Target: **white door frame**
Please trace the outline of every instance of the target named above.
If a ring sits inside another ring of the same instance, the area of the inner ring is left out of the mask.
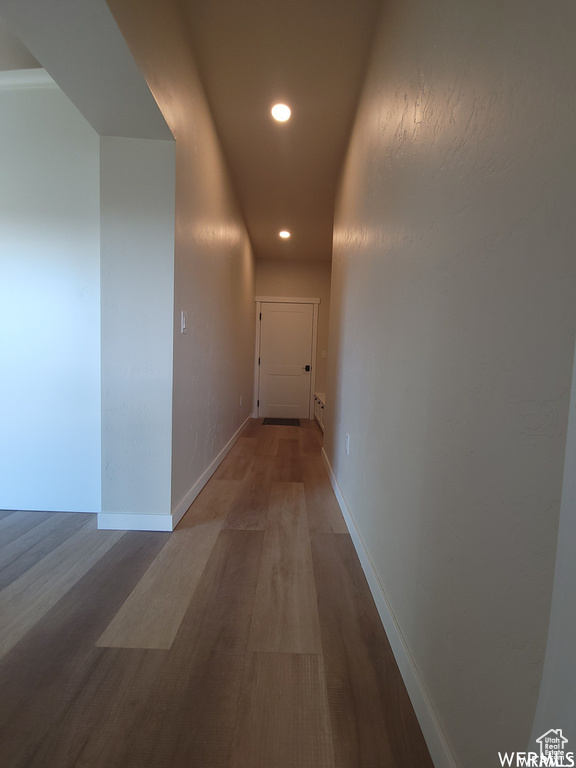
[[[269,297],[255,296],[256,308],[256,331],[255,354],[253,410],[255,417],[259,417],[259,410],[258,403],[259,397],[260,375],[259,354],[260,348],[261,326],[262,303],[286,303],[313,304],[312,348],[310,396],[309,407],[309,418],[313,418],[314,410],[315,376],[317,344],[318,310],[319,311],[320,298],[275,297]]]

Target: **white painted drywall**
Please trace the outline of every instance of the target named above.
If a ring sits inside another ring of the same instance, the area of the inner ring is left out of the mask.
[[[0,71],[11,71],[17,69],[22,69],[37,68],[41,66],[21,42],[11,31],[2,18],[0,16]]]
[[[100,508],[100,323],[99,294],[99,139],[95,132],[56,85],[10,89],[2,88],[3,73],[0,77],[0,291],[0,508],[97,512]]]
[[[574,662],[576,643],[576,603],[575,594],[576,572],[576,358],[573,371],[561,507],[553,596],[545,663],[532,733],[530,749],[538,751],[536,740],[550,729],[561,729],[570,743],[565,748],[569,751],[575,751],[576,744],[572,743],[576,734],[576,666]]]
[[[43,0],[0,0],[0,13],[12,33],[16,35],[53,78],[100,135],[119,136],[146,139],[171,140],[170,132],[117,26],[105,0],[52,0],[48,3]]]
[[[173,411],[172,444],[172,507],[176,520],[192,500],[199,481],[251,412],[253,377],[254,319],[253,258],[247,234],[234,195],[182,22],[173,4],[141,4],[137,6],[111,2],[110,6],[176,139],[176,194]],[[187,312],[187,334],[180,334],[180,313]]]
[[[497,764],[497,752],[527,749],[536,705],[546,644],[555,561],[576,320],[575,198],[573,74],[576,68],[575,6],[567,0],[550,5],[506,2],[395,0],[385,5],[341,183],[335,223],[326,442],[328,456],[421,681],[460,768],[483,768]],[[350,457],[344,454],[344,436],[351,434]]]
[[[328,350],[329,310],[330,302],[330,280],[331,264],[321,261],[258,259],[255,262],[255,293],[259,296],[289,296],[311,298],[320,298],[318,323],[315,389],[319,392],[325,392],[327,359],[322,357],[322,352]]]
[[[102,333],[102,517],[99,523],[105,527],[133,527],[125,519],[114,525],[113,515],[171,515],[172,350],[174,271],[174,206],[175,170],[173,142],[123,138],[101,137],[101,299]]]

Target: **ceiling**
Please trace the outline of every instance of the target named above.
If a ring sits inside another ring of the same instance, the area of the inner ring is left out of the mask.
[[[182,0],[193,49],[257,258],[287,258],[331,260],[335,190],[359,95],[380,2],[374,0],[200,0]],[[293,112],[288,122],[279,124],[271,118],[270,109],[277,102],[287,103]],[[282,228],[291,231],[291,239],[283,241],[277,234]]]
[[[381,0],[174,0],[181,3],[192,46],[240,204],[257,258],[331,260],[335,192],[363,78]],[[131,107],[137,100],[145,110],[151,93],[138,95],[128,52],[112,39],[119,34],[105,5],[96,13],[98,2],[78,4],[76,0],[0,0],[0,11],[8,14],[15,30],[100,133],[110,133],[110,124],[118,122],[126,111],[118,107],[130,92]],[[0,19],[0,48],[7,52],[13,49],[15,66],[34,66],[34,59],[26,61],[26,51]],[[293,114],[287,123],[276,123],[269,113],[276,101],[289,104]],[[83,39],[84,53],[71,68],[68,60],[77,39]],[[137,119],[132,131],[145,124],[144,115],[131,108]],[[282,228],[291,231],[291,238],[283,241],[277,234]],[[161,137],[167,130],[163,121],[154,129]],[[94,94],[101,95],[97,113],[93,106]],[[91,64],[99,56],[102,60],[99,69]],[[0,67],[10,68],[0,57]]]

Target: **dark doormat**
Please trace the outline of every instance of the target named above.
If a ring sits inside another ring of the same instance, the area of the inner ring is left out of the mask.
[[[265,418],[263,421],[263,425],[288,426],[293,426],[300,427],[300,419],[284,418]]]

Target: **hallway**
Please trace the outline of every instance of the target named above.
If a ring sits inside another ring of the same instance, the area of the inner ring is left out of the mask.
[[[4,768],[133,767],[324,768],[425,768],[432,765],[321,459],[321,433],[314,422],[303,421],[301,428],[265,426],[253,419],[173,534],[96,531],[93,515],[2,512],[0,563],[2,626],[0,637],[0,763]]]
[[[421,765],[419,740],[390,718],[411,719],[410,708],[387,703],[389,655],[352,548],[356,551],[436,768],[493,768],[502,754],[536,749],[550,727],[576,740],[576,557],[576,258],[576,167],[574,163],[576,3],[391,0],[309,0],[305,3],[219,0],[0,0],[0,53],[21,52],[0,57],[0,274],[1,443],[0,500],[0,510],[0,590],[7,614],[0,619],[0,766],[184,765],[193,752],[199,765],[230,765],[251,753],[264,766],[275,748],[293,766],[303,743],[311,765]],[[322,467],[313,423],[298,431],[246,431],[185,519],[186,511],[254,411],[256,299],[320,299],[316,350],[314,391],[327,393],[322,454],[352,537],[345,533]],[[290,665],[295,669],[276,700],[266,698]],[[290,715],[312,702],[310,718],[291,728]],[[291,108],[290,120],[277,122],[271,111],[279,103]]]

